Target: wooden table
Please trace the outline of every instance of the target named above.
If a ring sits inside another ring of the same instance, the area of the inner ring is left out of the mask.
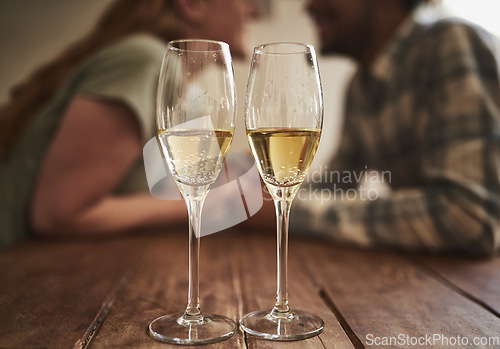
[[[453,347],[500,348],[500,258],[482,260],[414,255],[339,247],[322,241],[291,236],[290,240],[289,277],[290,304],[294,308],[307,310],[322,317],[326,324],[324,332],[317,337],[296,342],[275,342],[263,340],[238,332],[229,340],[203,347],[208,348],[360,348],[411,347],[415,348],[444,347],[445,339]],[[187,231],[178,231],[146,234],[96,240],[64,241],[30,240],[0,253],[0,348],[178,348],[150,339],[147,330],[149,322],[162,314],[184,311],[187,294]],[[202,310],[221,314],[237,320],[246,312],[271,307],[275,299],[275,232],[253,233],[233,229],[202,238],[201,246],[200,287]],[[480,340],[482,344],[474,345],[473,340]],[[469,345],[463,345],[466,337]]]

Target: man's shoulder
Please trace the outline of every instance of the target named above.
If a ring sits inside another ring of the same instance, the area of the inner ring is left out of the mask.
[[[444,41],[457,39],[471,41],[483,40],[492,41],[496,40],[495,36],[480,26],[474,23],[458,17],[449,17],[447,18],[443,18],[422,26],[424,27],[423,33],[427,38],[431,39]]]

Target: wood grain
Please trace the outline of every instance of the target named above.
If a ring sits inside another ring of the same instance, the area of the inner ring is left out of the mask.
[[[375,337],[396,337],[400,335],[418,338],[437,334],[447,338],[460,336],[477,337],[498,337],[500,330],[500,319],[493,314],[437,280],[420,268],[414,266],[412,262],[402,254],[387,253],[375,251],[359,251],[332,247],[327,249],[320,243],[310,249],[310,253],[305,257],[313,276],[325,291],[326,295],[335,303],[345,321],[364,346],[370,345]],[[382,347],[399,347],[390,345]],[[467,348],[475,347],[469,344]]]
[[[133,238],[125,238],[121,240],[82,241],[78,242],[34,241],[20,246],[0,254],[0,273],[1,277],[0,290],[0,348],[71,348],[84,333],[94,318],[110,291],[123,274],[137,254],[129,249],[130,243],[141,244]]]
[[[149,245],[127,288],[116,301],[114,306],[98,335],[94,339],[91,348],[178,348],[178,346],[164,343],[155,340],[150,337],[148,331],[148,326],[151,321],[160,316],[173,313],[182,313],[185,309],[187,302],[188,278],[188,235],[186,231],[178,234],[157,238],[154,244]],[[220,253],[226,250],[229,246],[221,246],[221,241],[225,241],[223,232],[220,239],[214,240],[211,236],[202,238],[200,256],[200,303],[203,312],[210,312],[226,316],[236,321],[236,314],[238,307],[236,294],[233,287],[232,267],[226,254]],[[244,341],[240,332],[223,343],[217,343],[210,346],[214,348],[230,347],[235,348],[244,348]]]
[[[73,241],[30,240],[0,254],[0,348],[179,348],[153,339],[148,335],[148,325],[153,319],[164,314],[184,311],[187,299],[187,284],[188,240],[187,231],[178,229],[170,232],[123,236],[115,238]],[[230,340],[198,348],[302,348],[341,348],[402,347],[397,345],[370,345],[369,336],[387,338],[402,335],[416,338],[437,334],[447,337],[500,337],[499,299],[500,289],[499,257],[486,260],[411,255],[338,247],[322,241],[291,236],[289,250],[289,299],[291,308],[305,310],[323,317],[326,325],[322,334],[306,340],[290,342],[265,341],[243,333],[240,328]],[[276,236],[274,231],[241,231],[234,228],[202,238],[200,260],[200,298],[202,310],[227,316],[237,321],[248,312],[272,307],[275,301],[276,281]],[[480,348],[496,348],[491,344]]]
[[[495,314],[500,317],[500,282],[497,281],[500,270],[500,258],[482,259],[459,258],[432,256],[418,257],[418,262],[422,265],[426,267],[428,272],[438,277],[440,280],[450,284],[467,297],[476,302]]]
[[[325,322],[325,329],[319,336],[300,341],[288,342],[279,342],[262,340],[247,334],[248,348],[353,348],[352,343],[342,329],[334,314],[325,305],[319,294],[319,290],[313,282],[300,256],[300,250],[307,251],[308,244],[306,240],[297,240],[291,237],[289,247],[288,284],[289,290],[289,304],[292,309],[303,310],[313,313],[321,317]],[[238,251],[245,250],[244,254],[240,253],[236,264],[240,266],[240,273],[244,302],[243,307],[244,313],[272,308],[276,299],[276,239],[274,231],[270,231],[267,235],[261,234],[249,234],[238,241],[239,247],[234,250]]]

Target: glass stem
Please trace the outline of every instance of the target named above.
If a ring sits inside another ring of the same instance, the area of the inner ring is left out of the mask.
[[[287,282],[288,247],[288,236],[289,216],[291,204],[291,200],[274,200],[276,210],[277,222],[277,297],[275,305],[273,309],[272,314],[279,317],[288,317],[289,314]]]
[[[189,217],[189,275],[188,298],[188,304],[185,312],[185,316],[192,320],[201,320],[202,318],[199,302],[199,259],[200,241],[201,219],[202,208],[204,200],[204,198],[200,199],[190,199],[186,200]]]

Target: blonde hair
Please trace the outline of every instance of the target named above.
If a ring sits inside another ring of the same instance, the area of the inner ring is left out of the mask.
[[[38,69],[24,82],[12,89],[9,102],[5,105],[0,107],[0,158],[5,157],[17,139],[21,130],[36,113],[53,95],[57,89],[78,64],[98,50],[119,39],[131,34],[148,33],[167,41],[180,38],[185,29],[186,24],[181,18],[175,7],[175,0],[115,0],[103,14],[94,28],[89,34],[69,47],[50,63]]]

